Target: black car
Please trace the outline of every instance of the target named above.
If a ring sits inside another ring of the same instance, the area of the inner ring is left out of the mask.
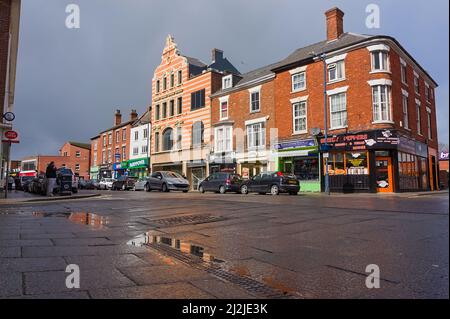
[[[290,175],[279,172],[266,172],[257,175],[250,179],[244,182],[241,186],[241,194],[247,194],[253,192],[263,194],[269,193],[273,195],[277,195],[281,193],[288,193],[291,195],[296,195],[300,190],[300,184],[298,180],[295,175]]]
[[[240,175],[236,174],[223,172],[215,173],[212,174],[200,183],[198,189],[201,193],[205,193],[207,191],[218,192],[222,194],[229,192],[235,192],[239,193],[241,191],[241,187],[243,180]]]
[[[122,176],[117,179],[119,180],[114,181],[111,188],[113,190],[128,190],[133,189],[135,183],[137,179],[136,177],[126,176]]]

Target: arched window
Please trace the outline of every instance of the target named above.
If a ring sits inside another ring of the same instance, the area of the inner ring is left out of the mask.
[[[193,147],[197,147],[201,146],[204,142],[204,127],[203,122],[199,121],[200,122],[195,122],[192,127],[192,143]]]
[[[167,128],[163,133],[163,151],[167,151],[172,150],[173,146],[173,131],[171,128]]]

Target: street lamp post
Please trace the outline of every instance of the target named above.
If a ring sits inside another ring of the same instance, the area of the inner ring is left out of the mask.
[[[311,55],[313,55],[315,59],[323,61],[323,85],[324,115],[324,137],[325,141],[324,146],[325,151],[328,153],[328,121],[327,102],[327,70],[326,55],[325,53],[319,54],[312,52]],[[325,188],[325,194],[330,195],[329,179],[328,162],[328,154],[325,158],[325,182],[324,180]]]

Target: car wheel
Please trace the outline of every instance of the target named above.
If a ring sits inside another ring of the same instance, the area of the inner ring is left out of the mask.
[[[148,184],[145,184],[144,189],[146,192],[150,192],[151,189],[150,188]]]
[[[296,192],[290,192],[289,194],[293,196],[299,194]]]
[[[205,193],[204,187],[201,185],[199,187],[199,192],[201,193]]]
[[[241,185],[241,194],[248,194],[248,187],[247,185],[243,185],[242,187]]]
[[[164,184],[162,184],[162,192],[168,192],[169,191],[167,186],[164,182]]]
[[[271,191],[270,191],[272,195],[279,195],[279,187],[276,185],[272,185],[271,187]]]
[[[221,194],[225,194],[226,192],[226,190],[225,185],[224,187],[223,185],[219,187],[219,193]]]
[[[188,190],[184,190],[181,192],[185,193],[188,193]]]

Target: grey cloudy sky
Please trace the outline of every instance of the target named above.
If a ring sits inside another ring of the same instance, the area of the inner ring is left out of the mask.
[[[324,11],[338,5],[345,13],[345,31],[369,34],[383,34],[395,36],[440,85],[436,92],[440,141],[448,144],[449,134],[449,5],[447,0],[410,1],[404,0],[359,1],[351,0],[341,1],[319,0],[304,1],[294,0],[164,0],[22,0],[22,9],[15,109],[17,117],[14,124],[21,134],[21,144],[13,146],[13,154],[15,158],[36,154],[55,154],[66,140],[87,141],[101,130],[112,126],[114,109],[120,108],[127,118],[131,108],[136,108],[140,115],[151,102],[151,80],[154,68],[160,63],[161,54],[167,34],[172,34],[182,53],[209,62],[211,48],[216,47],[224,50],[226,56],[242,73],[286,57],[294,49],[325,39]],[[81,11],[81,29],[71,31],[65,27],[65,8],[69,3],[79,4]],[[377,3],[381,9],[381,29],[367,29],[365,8],[370,3]]]

